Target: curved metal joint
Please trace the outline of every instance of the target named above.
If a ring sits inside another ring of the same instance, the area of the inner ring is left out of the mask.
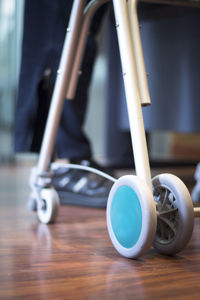
[[[84,13],[86,13],[91,10],[94,9],[95,9],[94,13],[95,13],[97,9],[107,2],[111,1],[109,0],[91,0],[87,5],[85,9]]]

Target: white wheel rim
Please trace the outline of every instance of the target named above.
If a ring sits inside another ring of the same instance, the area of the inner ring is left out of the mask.
[[[148,251],[152,244],[155,235],[156,227],[156,221],[157,219],[155,206],[152,193],[147,186],[142,180],[135,176],[123,176],[114,184],[109,195],[107,207],[107,221],[108,231],[112,242],[117,251],[123,256],[132,258],[137,257],[143,254]],[[125,247],[119,238],[118,238],[112,222],[112,204],[115,200],[115,195],[119,190],[119,189],[125,187],[123,186],[130,187],[135,192],[137,196],[140,203],[141,212],[142,216],[141,229],[136,239],[134,238],[135,242],[133,246]]]
[[[47,224],[54,221],[57,215],[59,206],[59,199],[57,193],[54,189],[43,189],[41,192],[41,197],[44,202],[45,206],[38,209],[38,217],[41,222],[45,224]]]

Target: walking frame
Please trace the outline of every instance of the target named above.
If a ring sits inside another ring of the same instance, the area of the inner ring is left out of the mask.
[[[112,0],[117,31],[128,112],[134,160],[135,160],[136,176],[129,175],[116,179],[93,168],[68,164],[68,168],[76,168],[88,170],[104,176],[114,182],[108,198],[107,211],[107,223],[109,235],[114,246],[121,255],[134,258],[143,254],[153,245],[158,251],[164,254],[173,254],[182,250],[190,239],[193,230],[194,214],[193,205],[188,190],[179,178],[170,174],[161,174],[151,180],[151,175],[141,105],[150,105],[150,99],[143,55],[137,12],[137,0]],[[54,221],[58,212],[59,202],[58,196],[51,184],[51,161],[58,127],[65,98],[73,99],[75,94],[90,23],[96,11],[110,0],[92,0],[87,4],[88,0],[74,0],[61,58],[47,122],[38,163],[31,173],[30,182],[32,190],[32,197],[37,201],[37,211],[40,222],[49,223]],[[196,208],[195,214],[199,213]]]

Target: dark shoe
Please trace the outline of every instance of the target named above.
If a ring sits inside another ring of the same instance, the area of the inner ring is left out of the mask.
[[[68,204],[84,206],[95,207],[106,207],[109,193],[112,186],[113,182],[98,175],[87,171],[75,169],[71,169],[64,165],[53,169],[54,174],[52,183],[59,195],[61,204]],[[86,165],[91,167],[100,168],[96,164],[92,164],[88,161],[84,161],[86,160],[80,162],[81,165]]]

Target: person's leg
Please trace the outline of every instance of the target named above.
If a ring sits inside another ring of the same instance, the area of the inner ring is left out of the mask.
[[[59,158],[66,158],[74,160],[74,159],[78,160],[84,158],[90,159],[92,155],[90,145],[88,140],[83,130],[83,126],[85,119],[85,115],[87,107],[88,99],[88,90],[90,85],[93,68],[97,52],[97,47],[96,36],[101,26],[102,20],[106,9],[105,5],[97,11],[90,27],[90,32],[87,41],[82,64],[81,69],[81,75],[78,82],[75,97],[73,100],[65,101],[62,115],[60,125],[58,131],[56,142],[56,153]]]
[[[85,120],[85,115],[87,106],[88,98],[88,91],[92,74],[94,62],[96,56],[97,48],[95,39],[95,35],[90,35],[87,44],[81,70],[82,73],[79,79],[75,96],[74,100],[66,100],[64,103],[63,111],[57,135],[56,144],[56,155],[60,158],[67,158],[71,160],[84,158],[90,159],[92,155],[89,142],[83,130],[83,124]]]
[[[14,142],[15,152],[39,152],[40,148],[50,101],[59,61],[60,55],[69,18],[73,0],[65,1],[61,0],[57,1],[41,0],[26,0],[24,10],[24,23],[22,49],[21,64],[19,80],[16,103],[14,137]]]
[[[58,67],[67,26],[73,1],[67,1],[61,0],[52,2],[48,0],[25,0],[24,23],[24,29],[21,67],[16,106],[15,131],[15,152],[39,152],[41,144],[49,106],[55,82]],[[100,26],[105,9],[103,6],[97,13],[91,25],[82,66],[82,74],[79,79],[78,85],[74,101],[65,101],[55,144],[55,153],[58,158],[78,159],[91,157],[91,151],[89,142],[82,129],[87,106],[88,92],[90,81],[97,50],[96,39],[96,34]]]

